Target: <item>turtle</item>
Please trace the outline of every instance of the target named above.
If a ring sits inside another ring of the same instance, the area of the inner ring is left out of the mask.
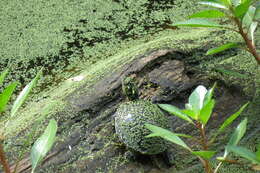
[[[167,148],[167,142],[159,137],[147,138],[145,137],[151,133],[145,126],[146,123],[152,124],[164,128],[168,128],[169,123],[167,118],[157,105],[150,102],[151,101],[143,100],[138,98],[138,90],[136,84],[135,77],[130,77],[123,78],[122,82],[122,86],[123,94],[127,95],[128,101],[120,104],[117,110],[114,115],[115,121],[115,131],[118,136],[120,141],[124,143],[127,147],[136,152],[147,155],[153,155],[158,154],[164,152]]]

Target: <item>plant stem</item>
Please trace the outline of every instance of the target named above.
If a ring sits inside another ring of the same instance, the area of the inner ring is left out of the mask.
[[[218,173],[217,172],[221,166],[222,164],[222,162],[220,162],[217,166],[215,170],[214,169],[214,173]]]
[[[202,158],[199,158],[204,167],[205,172],[208,173],[213,173],[213,171],[209,162],[209,161]]]
[[[204,150],[208,150],[208,146],[207,139],[205,132],[205,128],[204,128],[203,124],[200,123],[197,125],[200,131],[200,132],[202,139],[202,143],[201,141],[203,149]]]
[[[240,35],[242,36],[244,40],[249,51],[254,57],[258,64],[259,66],[260,64],[260,55],[257,53],[256,48],[253,42],[253,39],[252,41],[249,37],[248,39],[248,34],[244,32],[243,27],[241,21],[237,18],[236,17],[232,19],[234,20],[234,21],[238,27]]]
[[[206,135],[204,126],[202,125],[204,124],[199,123],[198,122],[197,127],[200,131],[200,134],[202,138],[202,142],[201,140],[203,150],[208,150],[208,144]],[[204,167],[206,173],[213,173],[213,171],[211,166],[209,160],[204,159],[200,157],[199,158]]]
[[[11,173],[10,167],[7,160],[5,156],[4,150],[2,145],[0,142],[0,163],[2,164],[4,172],[7,173]]]
[[[222,166],[221,165],[225,162],[232,164],[236,164],[241,165],[243,164],[235,160],[230,160],[226,159],[226,158],[225,156],[224,160],[219,163],[214,171],[214,173],[217,173],[218,169]],[[223,161],[224,161],[224,162],[223,162]]]

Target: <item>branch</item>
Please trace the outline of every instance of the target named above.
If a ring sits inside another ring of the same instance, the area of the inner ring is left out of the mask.
[[[258,64],[259,66],[260,64],[260,55],[257,53],[255,45],[254,45],[252,40],[248,38],[248,37],[247,33],[244,32],[243,27],[241,21],[237,18],[233,18],[233,19],[235,22],[239,30],[239,33],[243,38],[246,44],[249,51],[254,57]]]

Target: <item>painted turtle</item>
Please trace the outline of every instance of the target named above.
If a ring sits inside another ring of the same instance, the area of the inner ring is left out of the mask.
[[[116,132],[120,139],[127,147],[143,154],[149,154],[149,155],[161,153],[167,149],[167,142],[158,137],[148,138],[144,137],[152,133],[147,129],[145,128],[144,124],[149,123],[164,128],[168,128],[168,119],[160,109],[154,104],[149,101],[142,100],[138,99],[138,94],[136,85],[134,85],[134,80],[128,77],[123,80],[122,85],[123,91],[126,95],[130,101],[121,104],[117,110],[115,114],[115,128]],[[127,86],[126,84],[132,84]],[[130,92],[130,98],[128,95]]]

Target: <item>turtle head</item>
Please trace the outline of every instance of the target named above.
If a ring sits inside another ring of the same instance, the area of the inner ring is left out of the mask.
[[[130,75],[125,77],[122,79],[122,87],[123,95],[124,95],[129,99],[127,100],[132,101],[138,99],[139,93],[138,95],[138,90],[136,76],[134,75]]]

